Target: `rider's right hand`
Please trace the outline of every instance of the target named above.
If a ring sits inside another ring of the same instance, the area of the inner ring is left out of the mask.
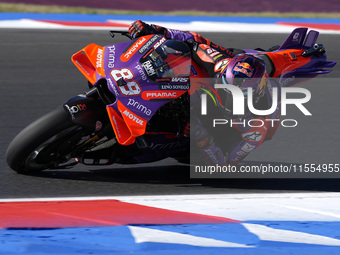
[[[136,38],[142,36],[151,34],[155,34],[156,32],[156,30],[151,26],[144,22],[140,20],[135,20],[130,26],[128,32],[129,30],[129,34],[133,37],[131,38]]]

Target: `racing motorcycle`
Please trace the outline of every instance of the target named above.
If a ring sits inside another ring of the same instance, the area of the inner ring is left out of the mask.
[[[35,121],[20,132],[9,145],[6,155],[8,165],[17,173],[30,174],[47,169],[69,168],[79,163],[90,165],[133,164],[152,162],[172,157],[181,162],[188,162],[190,146],[189,137],[184,131],[190,119],[190,97],[200,85],[199,80],[207,77],[207,73],[191,59],[190,47],[184,42],[167,39],[163,36],[155,34],[132,39],[127,32],[110,31],[112,37],[118,33],[129,37],[131,41],[102,47],[95,44],[90,44],[72,56],[72,61],[79,70],[88,80],[89,89],[84,93],[71,98],[61,106]],[[257,49],[253,50],[229,49],[235,53],[245,52],[257,55],[265,61],[269,77],[288,79],[292,77],[312,78],[320,74],[327,74],[336,63],[327,61],[324,46],[316,43],[319,32],[311,30],[307,35],[307,28],[298,28],[293,31],[282,45],[268,50]]]

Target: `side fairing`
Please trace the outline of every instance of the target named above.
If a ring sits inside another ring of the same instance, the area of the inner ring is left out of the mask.
[[[113,104],[107,105],[107,111],[118,141],[121,145],[129,145],[135,143],[135,138],[144,134],[146,129],[147,123],[158,110],[165,104],[179,97],[189,90],[189,74],[186,70],[190,70],[190,56],[185,56],[185,61],[181,61],[179,73],[175,74],[178,79],[157,79],[155,75],[154,65],[150,63],[150,53],[154,51],[164,43],[167,42],[165,38],[159,35],[149,35],[125,43],[112,45],[104,47],[103,62],[104,73],[109,89],[115,96],[117,100]],[[173,67],[175,63],[168,64]]]
[[[71,59],[72,61],[79,70],[87,79],[92,85],[98,80],[101,78],[105,77],[105,74],[103,65],[103,61],[104,47],[99,46],[95,44],[91,44],[89,45],[73,55]]]

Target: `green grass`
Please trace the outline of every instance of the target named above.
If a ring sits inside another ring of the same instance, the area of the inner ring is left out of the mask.
[[[250,17],[254,16],[259,17],[297,17],[312,18],[340,18],[340,12],[332,13],[285,13],[273,12],[251,13],[246,13],[238,12],[240,13],[220,12],[210,12],[188,11],[166,12],[137,11],[102,9],[95,9],[83,7],[74,7],[52,6],[37,5],[27,4],[20,4],[0,3],[0,12],[12,12],[35,13],[65,13],[88,14],[122,14],[145,15],[154,15],[177,16],[239,16]]]

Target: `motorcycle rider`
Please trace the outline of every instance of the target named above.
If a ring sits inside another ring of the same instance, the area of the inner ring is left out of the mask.
[[[152,24],[148,24],[140,20],[136,20],[129,28],[130,35],[134,38],[151,34],[160,34],[169,39],[177,40],[186,42],[191,49],[193,60],[207,71],[208,75],[212,78],[219,84],[232,84],[238,86],[246,95],[247,88],[251,86],[253,93],[253,101],[255,109],[269,109],[272,103],[271,91],[273,86],[280,86],[274,82],[269,82],[264,61],[258,57],[244,53],[240,50],[228,49],[213,43],[209,40],[194,32],[186,32],[167,28]],[[224,116],[234,120],[235,125],[231,126],[223,126],[223,136],[214,137],[213,133],[204,123],[204,118],[192,117],[190,125],[190,133],[192,141],[195,143],[206,164],[213,165],[223,165],[230,164],[235,165],[244,158],[252,151],[257,148],[266,140],[270,140],[274,134],[278,126],[278,120],[275,124],[265,119],[279,119],[279,104],[274,113],[269,116],[256,116],[246,109],[245,116],[234,116],[231,114],[232,110],[232,101],[231,92],[227,89],[220,89],[216,91],[212,89],[210,94],[217,100],[219,109]],[[247,124],[250,119],[254,119],[251,125]],[[190,155],[195,155],[192,151]]]

